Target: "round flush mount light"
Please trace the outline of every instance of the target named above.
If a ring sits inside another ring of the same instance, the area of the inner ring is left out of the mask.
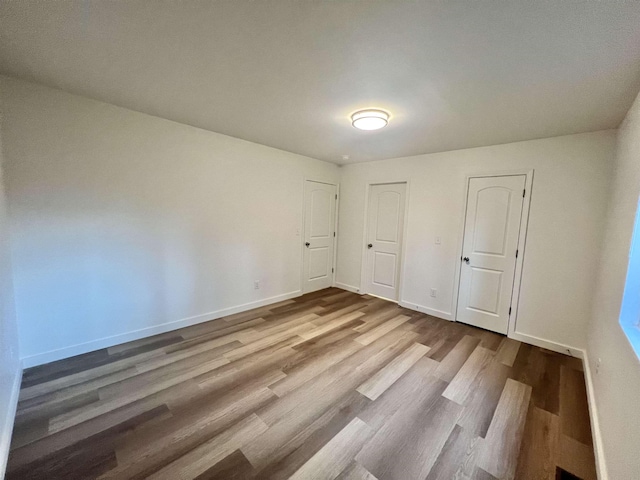
[[[365,110],[361,110],[356,112],[351,115],[351,119],[353,127],[363,130],[376,130],[385,127],[388,123],[390,115],[386,111],[375,109],[367,109]]]

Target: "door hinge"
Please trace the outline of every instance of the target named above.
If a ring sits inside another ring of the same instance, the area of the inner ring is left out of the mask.
[[[518,254],[519,250],[517,248],[516,252],[515,257],[518,258]]]
[[[336,201],[338,199],[338,195],[336,193],[335,197]]]
[[[509,317],[511,315],[512,309],[510,306],[509,311]]]
[[[333,232],[333,236],[336,237],[336,232]]]
[[[332,273],[334,273],[334,268],[332,268]]]
[[[522,195],[524,199],[526,193],[526,189],[523,189],[523,195]]]

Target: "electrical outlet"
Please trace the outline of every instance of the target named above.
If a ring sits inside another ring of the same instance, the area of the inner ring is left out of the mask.
[[[430,292],[430,296],[435,298],[436,296],[437,298],[437,289],[431,288]]]
[[[599,373],[602,361],[601,357],[600,359],[599,357],[596,362],[595,370],[597,375]]]
[[[254,289],[256,290],[260,289],[260,281],[254,281]]]
[[[440,245],[441,243],[441,238],[440,236],[436,236],[435,238],[435,242],[433,242],[437,245]]]

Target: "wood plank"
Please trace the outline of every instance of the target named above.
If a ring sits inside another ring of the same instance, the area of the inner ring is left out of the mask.
[[[419,399],[396,412],[356,457],[357,461],[377,478],[396,480],[403,480],[411,478],[425,478],[429,473],[456,424],[461,407],[441,396],[432,394],[438,391],[437,384],[444,381],[434,378],[435,388],[423,392]]]
[[[444,381],[435,382],[432,373],[437,367],[438,363],[426,357],[422,357],[413,367],[378,398],[359,413],[359,417],[374,429],[378,430],[400,409],[407,405],[408,401],[412,401],[422,393],[432,390],[434,395],[440,395],[447,385]]]
[[[144,477],[154,472],[157,468],[175,460],[188,453],[219,432],[221,428],[230,427],[242,416],[246,416],[248,412],[274,397],[272,393],[266,387],[249,393],[235,402],[228,402],[220,408],[208,410],[202,409],[201,413],[184,418],[154,426],[134,438],[130,438],[118,447],[118,466],[102,475],[100,479],[114,479]]]
[[[458,421],[458,425],[462,426],[469,432],[481,437],[485,437],[493,417],[508,376],[510,372],[510,368],[494,360],[492,360],[487,367],[482,370],[473,382],[470,388],[470,393],[465,402],[463,411]]]
[[[493,358],[493,352],[482,347],[477,347],[457,373],[443,394],[443,396],[463,406],[472,389],[473,383],[480,372],[490,363]]]
[[[215,369],[230,362],[223,358],[218,358],[199,366],[174,376],[169,377],[154,384],[150,384],[143,390],[135,390],[126,395],[113,398],[91,404],[87,406],[52,418],[49,424],[49,433],[55,433],[107,413],[124,406],[146,398],[154,394],[184,382],[190,380],[195,376]]]
[[[367,314],[361,309],[368,304],[365,302],[361,302],[353,303],[349,302],[343,307],[329,313],[323,313],[316,319],[312,322],[317,325],[322,325],[328,322],[336,319],[353,312],[357,311],[363,314],[361,315],[363,316]]]
[[[561,434],[559,447],[558,458],[557,462],[559,467],[583,480],[597,480],[597,475],[595,465],[595,458],[593,448],[590,446],[580,442],[565,434]]]
[[[560,425],[559,417],[535,406],[530,406],[527,419],[515,476],[519,480],[556,480],[556,467],[559,455]]]
[[[242,347],[233,350],[224,354],[224,357],[230,361],[234,361],[274,345],[284,340],[296,337],[300,334],[311,330],[315,327],[310,323],[304,323],[277,333],[268,335],[254,341],[249,342]]]
[[[221,434],[204,443],[157,472],[147,477],[149,480],[176,478],[194,478],[208,470],[213,466],[238,449],[256,435],[261,433],[269,427],[254,414],[252,414]]]
[[[22,389],[20,393],[19,400],[21,401],[47,394],[60,389],[69,387],[93,380],[106,375],[109,375],[136,365],[147,359],[165,355],[164,351],[160,350],[155,350],[138,355],[126,358],[93,368],[89,368],[69,375]]]
[[[536,406],[558,415],[560,414],[560,369],[563,363],[563,355],[528,345],[522,344],[516,357],[512,371],[509,376],[515,380],[532,386],[532,400]]]
[[[416,343],[414,343],[386,366],[372,377],[356,389],[361,393],[372,400],[376,399],[394,383],[410,368],[422,357],[429,351],[429,347]]]
[[[564,366],[561,367],[560,386],[560,413],[562,433],[586,445],[592,445],[592,438],[589,419],[589,414],[584,376],[583,372]]]
[[[347,358],[363,347],[362,345],[356,342],[349,341],[346,345],[339,345],[339,348],[329,349],[323,355],[319,355],[311,359],[311,361],[301,364],[291,370],[286,370],[287,374],[285,378],[275,383],[270,387],[277,395],[281,397],[301,386],[308,381],[325,371],[332,366]]]
[[[8,467],[8,471],[17,471],[28,469],[30,464],[35,464],[41,459],[54,456],[59,452],[77,445],[91,443],[95,439],[101,440],[129,429],[135,425],[140,425],[152,419],[169,413],[167,407],[163,405],[155,407],[151,406],[156,402],[150,401],[137,403],[96,418],[59,433],[47,436],[37,441],[16,449],[12,450]]]
[[[333,480],[348,466],[367,440],[373,435],[373,430],[364,422],[356,417],[350,423],[316,454],[298,470],[295,474],[290,477],[291,480]]]
[[[478,345],[480,343],[480,339],[466,334],[447,355],[441,362],[435,373],[436,376],[447,382],[451,382],[457,373]]]
[[[478,451],[479,438],[473,434],[456,425],[443,447],[439,456],[426,479],[427,480],[433,480],[468,479],[473,477],[476,469],[475,463]]]
[[[223,354],[241,347],[243,345],[238,338],[243,338],[248,333],[245,331],[236,333],[198,344],[185,350],[179,350],[141,362],[135,365],[136,370],[140,373],[148,372],[159,369],[166,366],[173,366],[177,363],[187,360],[193,360],[198,361],[196,357],[201,358],[204,356],[210,360],[221,357]]]
[[[255,470],[241,452],[240,450],[237,450],[226,457],[195,478],[195,480],[246,480],[255,478],[256,474]]]
[[[521,342],[508,338],[504,338],[498,349],[496,353],[496,360],[505,365],[512,367],[516,358],[518,352],[521,344]]]
[[[357,461],[353,461],[335,480],[378,480],[359,463]]]
[[[531,387],[515,381],[508,378],[506,383],[485,439],[483,439],[477,465],[490,474],[501,479],[514,479],[518,456],[531,394]]]
[[[316,408],[310,409],[303,406],[292,414],[285,417],[269,427],[267,431],[260,435],[243,447],[242,451],[254,467],[267,477],[264,468],[271,465],[268,469],[269,477],[288,478],[354,418],[357,414],[369,401],[360,394],[353,392],[349,392],[330,404],[325,408]]]
[[[385,322],[397,316],[400,312],[397,305],[383,304],[379,307],[380,309],[370,313],[365,309],[360,310],[365,312],[365,316],[362,317],[363,324],[356,327],[353,329],[361,333],[365,333]]]
[[[302,332],[299,336],[305,340],[308,340],[319,336],[338,328],[342,326],[353,322],[358,319],[364,315],[362,312],[353,312],[323,324],[307,332]]]
[[[354,340],[364,345],[369,345],[374,341],[380,338],[394,329],[408,321],[410,317],[403,315],[398,315],[389,320],[385,322],[379,326],[361,335]]]

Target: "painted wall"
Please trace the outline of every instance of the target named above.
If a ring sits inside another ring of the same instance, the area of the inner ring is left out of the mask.
[[[4,475],[9,447],[21,374],[19,358],[18,337],[14,306],[14,301],[9,242],[9,234],[7,220],[3,173],[3,146],[0,132],[0,479]],[[4,121],[1,108],[0,111],[0,126]]]
[[[615,167],[599,272],[593,303],[593,315],[588,334],[588,357],[592,376],[601,434],[609,479],[636,479],[640,474],[640,457],[637,452],[640,441],[640,417],[637,412],[640,398],[640,362],[619,325],[619,314],[626,276],[629,252],[640,191],[640,99],[639,95],[618,131]],[[603,359],[598,373],[596,373],[597,358]]]
[[[19,323],[21,352],[27,366],[69,356],[219,316],[224,310],[298,294],[301,285],[303,178],[337,182],[340,170],[334,165],[5,77],[0,77],[5,122],[3,129],[12,242],[16,310]],[[254,290],[254,280],[260,280],[260,290]]]
[[[418,306],[422,311],[446,318],[451,318],[455,302],[456,272],[459,267],[465,203],[465,183],[467,175],[525,169],[535,169],[518,317],[516,328],[521,334],[572,347],[584,348],[598,256],[615,142],[615,131],[599,132],[359,164],[342,167],[337,282],[359,289],[361,273],[366,186],[368,182],[385,182],[409,180],[409,209],[402,282],[401,302]],[[437,289],[437,298],[430,297],[430,288]],[[441,245],[435,245],[435,236],[441,237]]]

